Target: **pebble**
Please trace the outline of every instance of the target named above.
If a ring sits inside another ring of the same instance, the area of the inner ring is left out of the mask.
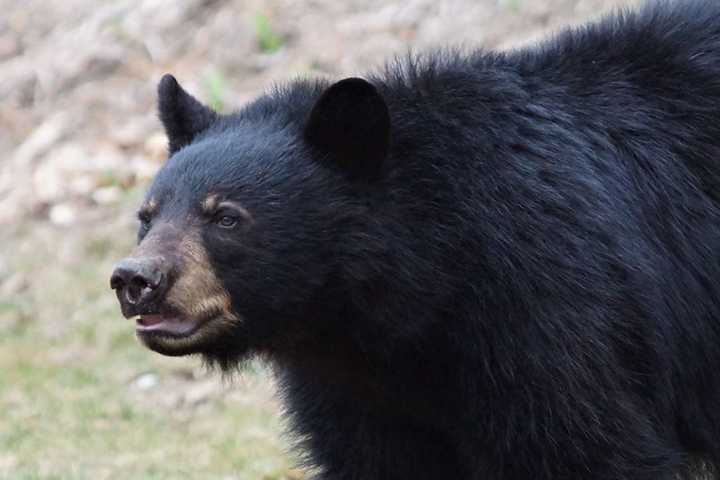
[[[94,202],[100,205],[108,205],[117,203],[120,199],[122,194],[122,190],[116,186],[100,187],[92,193],[92,198]]]
[[[68,203],[60,203],[52,206],[49,211],[48,216],[52,223],[61,226],[67,226],[73,224],[77,218],[77,212],[74,206]]]
[[[132,385],[139,390],[143,390],[143,391],[151,389],[155,387],[159,384],[159,378],[157,374],[151,372],[147,372],[140,375],[133,381]]]

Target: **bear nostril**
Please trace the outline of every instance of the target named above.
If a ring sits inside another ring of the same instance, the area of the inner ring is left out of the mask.
[[[125,298],[129,304],[136,305],[142,302],[143,299],[147,297],[145,288],[139,288],[132,284],[124,289],[124,294]]]
[[[139,275],[136,275],[131,278],[130,285],[139,290],[143,290],[147,288],[152,289],[156,288],[144,277]]]
[[[115,290],[124,288],[126,282],[121,273],[116,269],[113,273],[110,280],[110,285],[111,289]]]
[[[111,276],[110,283],[111,288],[117,291],[117,293],[121,300],[129,304],[136,305],[151,301],[156,295],[160,294],[161,287],[164,283],[165,276],[161,263],[153,259],[131,259],[122,260],[116,267]]]

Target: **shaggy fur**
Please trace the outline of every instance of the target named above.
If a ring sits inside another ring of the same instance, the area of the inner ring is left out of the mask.
[[[203,111],[174,83],[161,87],[162,112],[174,154],[157,177],[149,195],[161,205],[153,222],[188,222],[207,195],[214,194],[242,203],[254,222],[230,232],[201,226],[202,240],[214,269],[243,321],[197,352],[226,369],[257,353],[275,365],[291,424],[320,480],[472,479],[477,480],[664,480],[697,475],[715,479],[720,450],[720,2],[695,0],[657,3],[561,34],[541,45],[505,53],[441,53],[399,61],[366,82],[352,78],[343,85],[300,81],[266,95],[235,114],[219,117]]]

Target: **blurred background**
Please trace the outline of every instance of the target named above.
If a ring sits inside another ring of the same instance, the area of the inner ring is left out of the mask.
[[[112,264],[131,250],[135,236],[135,212],[145,187],[166,157],[166,141],[155,113],[155,87],[162,73],[173,72],[189,92],[223,112],[230,112],[272,85],[300,76],[320,75],[333,78],[360,74],[378,67],[392,55],[446,45],[505,49],[532,42],[564,25],[579,23],[632,0],[33,0],[0,0],[0,479],[302,479],[280,418],[271,377],[258,363],[239,377],[224,380],[203,370],[199,359],[166,359],[141,347],[134,339],[132,324],[122,319],[108,280]]]

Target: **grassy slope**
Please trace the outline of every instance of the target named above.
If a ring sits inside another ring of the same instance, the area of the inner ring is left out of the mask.
[[[9,272],[32,272],[31,287],[0,297],[0,479],[120,479],[131,478],[280,479],[297,477],[282,441],[281,430],[267,375],[259,368],[226,384],[202,371],[199,359],[165,359],[142,348],[134,339],[131,324],[122,320],[107,280],[112,263],[131,248],[134,232],[131,220],[98,221],[84,227],[80,238],[75,232],[39,224],[2,240]],[[133,203],[137,194],[131,194],[128,203]]]

